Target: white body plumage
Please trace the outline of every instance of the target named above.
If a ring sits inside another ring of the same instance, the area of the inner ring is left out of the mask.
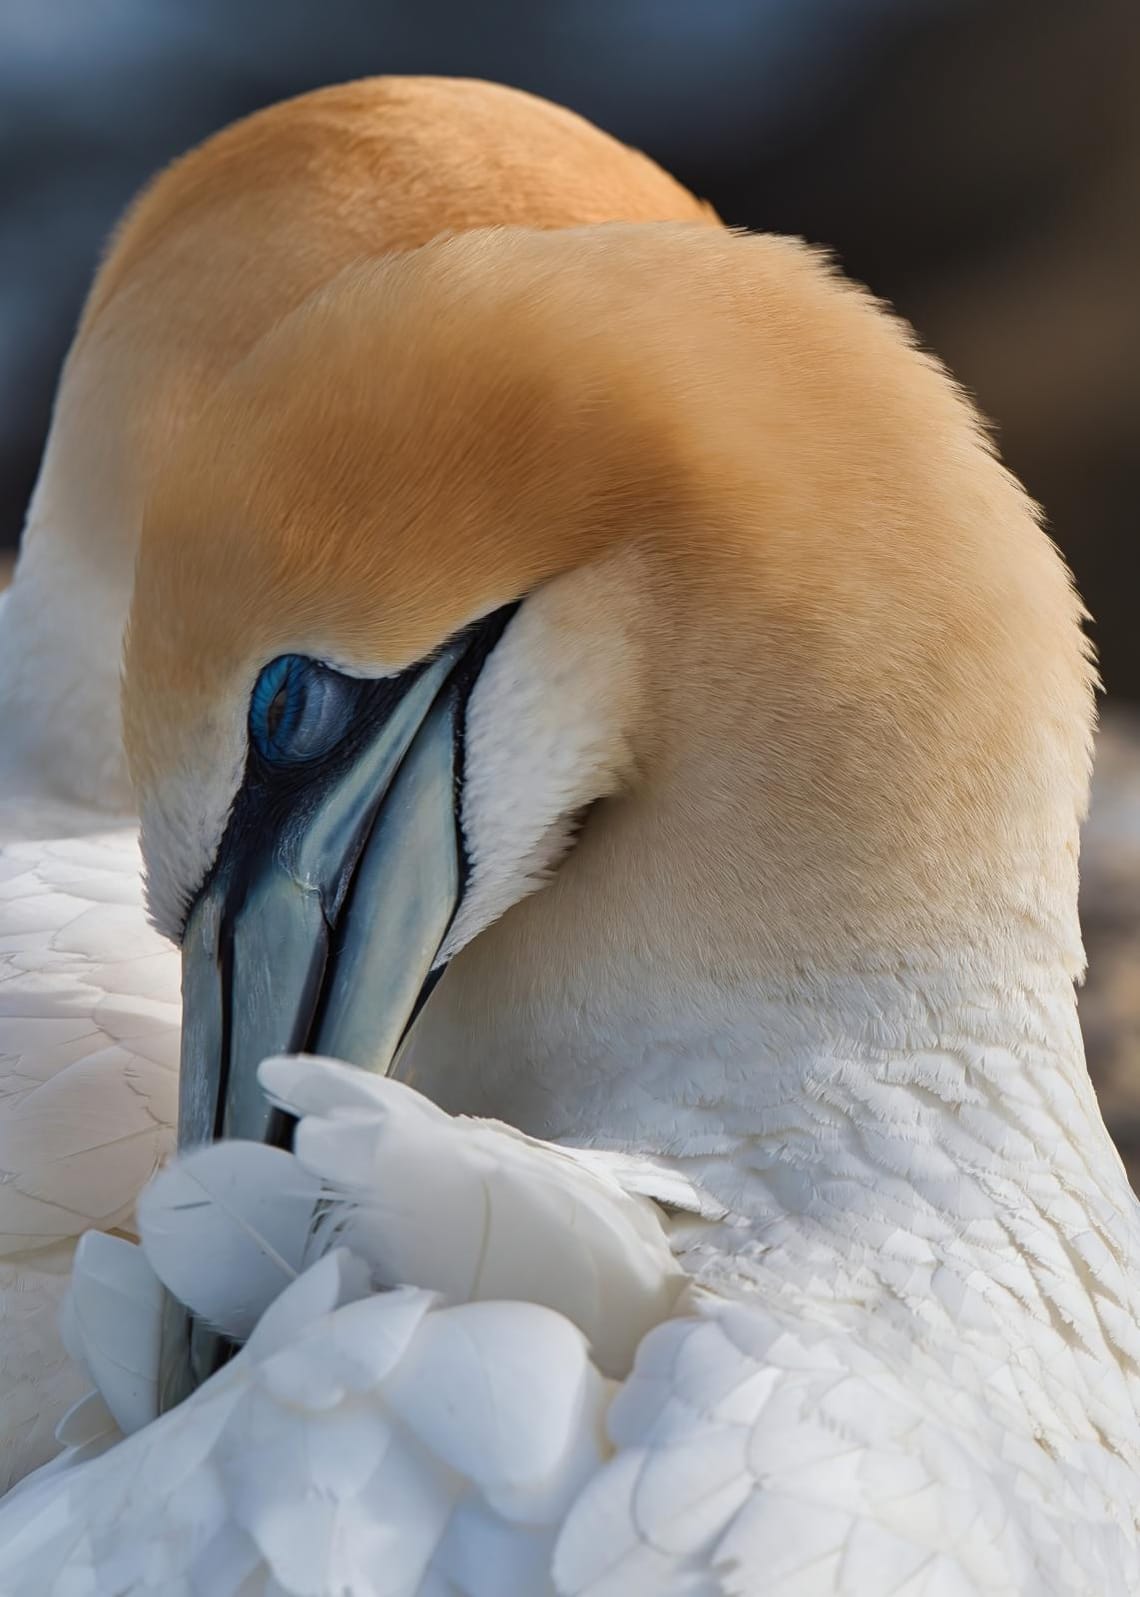
[[[165,1282],[214,1322],[251,1340],[242,1355],[178,1410],[89,1461],[117,1432],[89,1406],[72,1425],[74,1453],[22,1487],[0,1513],[0,1576],[14,1597],[72,1589],[142,1593],[459,1594],[787,1593],[789,1597],[1128,1592],[1140,1577],[1133,1517],[1136,1435],[1133,1377],[1109,1327],[1123,1276],[1108,1274],[1120,1234],[1084,1234],[1080,1270],[1040,1218],[1004,1239],[983,1204],[944,1192],[926,1227],[894,1224],[851,1166],[846,1193],[818,1194],[815,1214],[753,1223],[674,1211],[672,1245],[706,1285],[683,1284],[665,1241],[667,1222],[644,1198],[626,1196],[597,1154],[585,1160],[494,1126],[452,1121],[406,1089],[315,1060],[267,1064],[266,1085],[303,1118],[295,1157],[238,1143],[196,1153],[159,1179],[140,1212],[144,1251]],[[149,1417],[122,1385],[127,1356],[92,1303],[115,1281],[138,1296],[132,1257],[99,1250],[72,1290],[86,1328],[74,1340],[117,1412]],[[616,1391],[595,1368],[584,1331],[622,1381]],[[409,1226],[409,1172],[388,1156],[406,1148],[419,1194]],[[666,1169],[658,1179],[676,1205],[686,1201],[685,1184]],[[1037,1175],[1038,1201],[1064,1202],[1063,1187]],[[422,1288],[375,1292],[393,1269]],[[145,1304],[132,1321],[148,1346]],[[448,1168],[439,1193],[424,1173]]]

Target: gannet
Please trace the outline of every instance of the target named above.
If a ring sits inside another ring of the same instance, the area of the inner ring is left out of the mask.
[[[8,1589],[331,1593],[820,1594],[1123,1594],[1139,1587],[1138,1209],[1094,1101],[1076,1020],[1078,831],[1087,796],[1094,673],[1070,576],[964,397],[894,318],[803,244],[681,223],[474,231],[350,267],[277,324],[226,376],[157,472],[142,532],[125,658],[124,721],[154,923],[184,949],[183,1160],[144,1206],[144,1255],[124,1254],[123,1280],[154,1271],[193,1311],[250,1342],[185,1401],[98,1456],[27,1485],[0,1517]],[[610,1323],[554,1299],[550,1260],[580,1232],[532,1218],[565,1163],[613,1196],[588,1205],[627,1268],[643,1260],[652,1325],[635,1349],[590,1350]],[[489,1161],[469,1190],[482,1227],[447,1226],[454,1186]],[[490,1201],[498,1166],[521,1171],[515,1206]],[[261,1057],[300,1048],[340,1055],[348,1067]],[[684,1282],[654,1250],[651,1202]],[[483,1254],[501,1269],[493,1301],[479,1295]],[[419,1139],[415,1166],[384,1156]]]
[[[505,222],[552,227],[617,218],[707,221],[716,217],[656,165],[559,107],[505,87],[457,80],[387,78],[334,87],[281,104],[236,124],[174,164],[146,190],[124,219],[96,278],[60,383],[52,426],[12,589],[0,601],[0,1490],[53,1452],[52,1429],[87,1384],[60,1346],[55,1322],[77,1235],[90,1226],[133,1233],[137,1192],[173,1147],[179,1015],[179,957],[143,920],[133,795],[123,760],[119,699],[122,635],[131,598],[141,508],[153,471],[186,421],[205,406],[218,379],[280,319],[353,260],[425,242],[438,233]]]

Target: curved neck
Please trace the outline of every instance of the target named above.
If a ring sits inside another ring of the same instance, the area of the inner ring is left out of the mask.
[[[460,954],[426,1008],[400,1062],[400,1073],[451,1111],[503,1117],[536,1136],[713,1163],[731,1185],[745,1169],[802,1170],[809,1189],[856,1145],[878,1176],[910,1180],[917,1191],[969,1163],[1013,1172],[1033,1146],[1044,1165],[1071,1148],[1093,1184],[1118,1194],[1126,1189],[1087,1076],[1071,978],[1055,952],[994,942],[864,957],[843,970],[815,964],[777,971],[730,955],[697,916],[685,860],[674,857],[640,880],[610,859],[611,892],[604,892],[591,873],[571,871],[516,908]],[[962,1135],[977,1105],[986,1105],[1001,1135],[981,1150]],[[673,938],[664,913],[671,892],[691,914],[687,941]],[[765,1188],[747,1202],[742,1188],[738,1202],[759,1221],[765,1212]],[[924,1146],[932,1156],[907,1165],[892,1147]],[[779,1182],[768,1195],[779,1209],[790,1200]]]

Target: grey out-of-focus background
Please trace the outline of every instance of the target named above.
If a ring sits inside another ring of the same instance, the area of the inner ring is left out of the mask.
[[[1136,516],[1140,498],[1140,4],[1132,0],[539,0],[181,0],[3,0],[0,4],[0,573],[15,546],[46,430],[58,370],[104,238],[136,188],[165,162],[230,119],[315,85],[381,72],[434,72],[495,78],[562,101],[654,156],[734,224],[800,234],[833,248],[849,272],[900,307],[996,422],[1004,456],[1042,503],[1091,609],[1108,692],[1082,890],[1090,973],[1081,1008],[1097,1089],[1135,1178],[1140,1178],[1140,705]]]

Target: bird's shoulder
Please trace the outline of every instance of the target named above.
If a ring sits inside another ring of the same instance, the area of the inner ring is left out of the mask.
[[[136,1195],[171,1148],[177,1109],[177,1064],[180,1011],[178,954],[145,924],[135,829],[127,827],[71,836],[19,837],[16,817],[4,810],[4,834],[12,840],[0,843],[0,1255],[34,1250],[94,1225],[105,1228],[129,1224]]]

